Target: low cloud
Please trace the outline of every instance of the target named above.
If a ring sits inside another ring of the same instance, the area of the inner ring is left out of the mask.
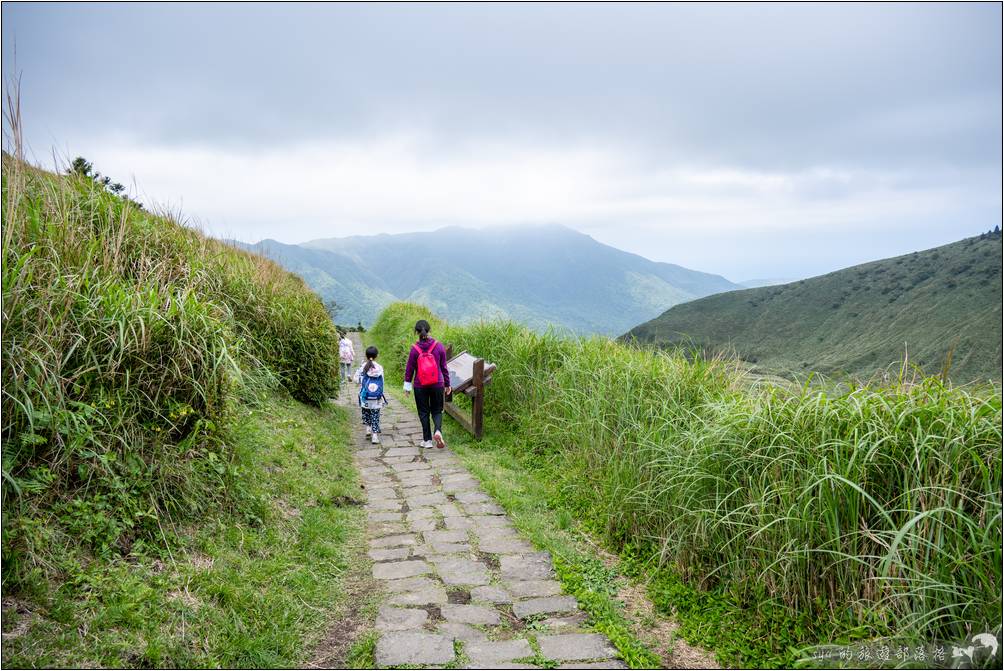
[[[789,249],[783,240],[799,238],[810,228],[815,236],[837,234],[845,236],[844,250],[855,251],[854,236],[881,229],[888,235],[907,225],[920,245],[963,237],[987,226],[976,221],[945,225],[961,211],[1000,211],[1000,195],[991,188],[996,174],[964,174],[949,168],[936,175],[823,166],[789,172],[752,170],[747,168],[668,165],[653,171],[651,161],[617,145],[568,147],[470,141],[444,149],[440,139],[412,133],[379,138],[335,140],[256,150],[202,146],[148,146],[121,138],[109,138],[81,151],[102,170],[120,180],[128,175],[140,200],[185,213],[212,235],[252,241],[267,237],[294,243],[315,238],[432,229],[448,225],[479,227],[506,224],[560,223],[587,232],[606,242],[657,259],[735,275],[812,273],[799,257],[785,262],[776,252]],[[730,254],[730,244],[742,242],[744,255]]]

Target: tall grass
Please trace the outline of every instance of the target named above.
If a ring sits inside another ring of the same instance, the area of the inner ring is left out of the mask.
[[[487,358],[499,366],[485,402],[490,431],[515,433],[559,474],[562,497],[616,546],[670,568],[690,585],[723,591],[754,609],[770,604],[828,626],[832,636],[897,633],[957,640],[969,633],[996,628],[1001,618],[1002,407],[999,390],[951,388],[933,377],[914,384],[833,391],[777,387],[748,380],[729,359],[707,360],[679,353],[639,350],[601,338],[575,340],[535,333],[511,323],[484,323],[463,327],[448,326],[420,306],[396,303],[385,310],[371,330],[390,376],[399,376],[415,319],[429,319],[436,337]]]
[[[136,544],[161,545],[177,524],[216,507],[238,505],[242,488],[241,467],[221,433],[237,401],[259,388],[280,385],[299,400],[317,404],[337,391],[337,336],[320,300],[297,278],[267,260],[231,248],[111,194],[89,178],[54,175],[35,168],[5,153],[3,158],[2,405],[4,534],[3,571],[5,591],[58,571],[59,556],[82,547],[94,552],[128,554]]]

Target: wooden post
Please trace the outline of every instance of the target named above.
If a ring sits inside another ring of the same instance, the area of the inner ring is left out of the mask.
[[[445,352],[446,360],[449,361],[452,359],[453,348],[452,344],[445,346]],[[452,392],[449,396],[444,396],[444,405],[452,400]],[[451,380],[447,379],[445,382],[447,387],[451,387]]]
[[[483,421],[484,387],[483,381],[484,375],[484,359],[478,358],[475,362],[473,368],[473,379],[472,381],[475,394],[472,399],[472,422],[474,429],[474,434],[477,439],[483,438]]]

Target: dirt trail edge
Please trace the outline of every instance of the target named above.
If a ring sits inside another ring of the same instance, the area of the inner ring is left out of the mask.
[[[372,445],[357,414],[353,418],[354,456],[366,494],[368,555],[373,561],[372,574],[385,591],[376,624],[379,635],[375,653],[376,666],[442,666],[482,668],[536,668],[556,662],[559,668],[626,668],[607,636],[585,629],[585,617],[573,596],[563,595],[548,552],[537,552],[517,531],[502,508],[489,497],[450,449],[420,449],[421,429],[414,407],[393,401],[381,412],[382,444]],[[349,384],[339,400],[350,408],[355,402],[356,385]]]

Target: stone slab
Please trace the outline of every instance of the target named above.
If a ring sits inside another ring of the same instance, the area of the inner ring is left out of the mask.
[[[378,666],[394,666],[410,664],[419,665],[446,664],[454,660],[453,640],[445,635],[408,631],[388,632],[382,635],[376,645],[375,660]]]
[[[463,508],[468,515],[496,515],[500,516],[505,515],[505,510],[495,503],[469,503],[467,504],[463,504]]]
[[[516,617],[523,619],[530,616],[539,614],[562,613],[575,611],[578,606],[576,599],[571,596],[551,596],[513,602],[513,612]]]
[[[441,607],[441,615],[448,621],[469,624],[492,625],[499,624],[500,620],[499,613],[495,609],[488,607],[466,604],[448,604]]]
[[[385,548],[403,546],[414,546],[418,544],[417,537],[415,534],[401,534],[399,535],[387,536],[379,538],[371,539],[370,544],[370,548]]]
[[[483,668],[499,668],[494,665],[504,662],[508,662],[517,659],[535,656],[533,650],[526,639],[513,639],[505,641],[474,641],[465,645],[464,652],[470,659],[473,665],[477,665]]]
[[[525,599],[528,597],[551,597],[561,593],[561,584],[556,581],[513,581],[505,584],[505,588],[517,599]]]
[[[445,584],[452,585],[481,585],[488,584],[489,580],[487,569],[483,563],[467,559],[441,559],[434,562],[438,574]]]
[[[445,589],[440,586],[433,586],[433,587],[401,592],[395,594],[388,599],[388,603],[392,605],[405,606],[441,605],[448,603],[448,595]]]
[[[470,518],[466,517],[445,517],[444,522],[447,529],[454,530],[466,529],[473,528],[474,525]]]
[[[456,500],[465,503],[494,503],[493,499],[483,492],[471,490],[467,490],[456,493]]]
[[[465,514],[453,503],[443,503],[435,506],[436,510],[444,517],[461,517]]]
[[[466,480],[471,480],[475,479],[469,473],[465,472],[459,473],[446,475],[442,477],[442,481],[444,484],[449,483]]]
[[[432,572],[432,567],[427,562],[418,560],[411,560],[409,561],[380,563],[373,565],[373,577],[379,579],[391,580],[416,576]]]
[[[555,667],[558,669],[625,669],[629,668],[625,663],[619,660],[612,659],[595,662],[583,662],[572,664],[565,664]]]
[[[405,514],[406,519],[410,521],[420,519],[432,518],[437,516],[437,512],[434,508],[428,507],[423,507],[419,508],[410,508],[408,513]]]
[[[543,620],[539,623],[550,629],[559,631],[579,628],[584,626],[587,619],[586,613],[580,611],[571,615],[550,617]]]
[[[427,577],[420,576],[411,577],[393,580],[388,580],[382,584],[389,592],[401,592],[440,587],[439,583]]]
[[[367,517],[368,521],[373,522],[394,522],[403,520],[404,515],[399,512],[370,512]]]
[[[379,611],[375,626],[377,630],[384,632],[420,629],[428,620],[429,616],[425,610],[410,608],[398,608],[391,606],[382,606]]]
[[[443,622],[437,628],[437,632],[442,634],[467,643],[471,642],[488,641],[487,635],[482,631],[470,625],[458,622]]]
[[[436,529],[437,521],[432,518],[426,518],[424,519],[419,519],[409,522],[409,530],[413,532],[428,532]]]
[[[373,523],[368,526],[371,535],[375,537],[398,535],[405,534],[408,530],[404,524],[397,522],[383,522],[379,523]]]
[[[484,541],[498,539],[504,539],[519,538],[519,534],[513,526],[507,524],[503,526],[487,527],[475,527],[475,533],[479,540]]]
[[[429,543],[467,543],[468,539],[468,535],[466,531],[460,530],[444,530],[442,531],[435,531],[425,532],[423,535],[424,540]]]
[[[533,546],[526,541],[518,538],[490,538],[490,539],[479,542],[478,547],[480,551],[493,554],[529,553],[534,551]]]
[[[476,587],[471,590],[471,600],[496,604],[504,604],[512,602],[512,596],[504,589],[495,585],[484,585]]]
[[[606,637],[601,634],[557,634],[559,635],[538,636],[537,640],[542,654],[544,657],[558,661],[570,661],[607,658],[612,657],[618,653]]]
[[[440,487],[433,485],[410,485],[406,487],[402,487],[405,496],[408,497],[417,496],[434,492],[440,490]]]
[[[475,528],[500,527],[506,527],[511,526],[508,518],[500,516],[491,516],[482,515],[478,516],[471,516],[470,518]]]
[[[415,508],[425,506],[448,503],[446,497],[440,490],[432,493],[419,495],[414,497],[408,497],[406,500],[409,506]]]
[[[410,554],[410,548],[391,548],[389,549],[376,549],[368,551],[368,555],[373,561],[378,562],[406,559]]]
[[[368,501],[365,505],[365,508],[369,511],[380,512],[378,511],[389,512],[400,512],[402,509],[402,505],[400,501],[391,499],[376,499]]]
[[[553,578],[554,574],[551,558],[548,552],[517,555],[501,555],[499,561],[503,579],[508,581],[517,580],[544,580]]]
[[[420,453],[419,448],[413,447],[394,447],[386,450],[385,456],[389,457],[410,456],[415,456]]]
[[[442,489],[446,494],[454,494],[465,491],[478,489],[479,484],[475,479],[469,478],[449,482],[443,482]]]
[[[408,461],[401,463],[395,463],[390,466],[394,472],[398,473],[427,470],[431,468],[429,464],[421,461]]]
[[[469,555],[472,549],[470,545],[465,543],[428,543],[415,547],[415,554],[429,557],[437,555]]]

